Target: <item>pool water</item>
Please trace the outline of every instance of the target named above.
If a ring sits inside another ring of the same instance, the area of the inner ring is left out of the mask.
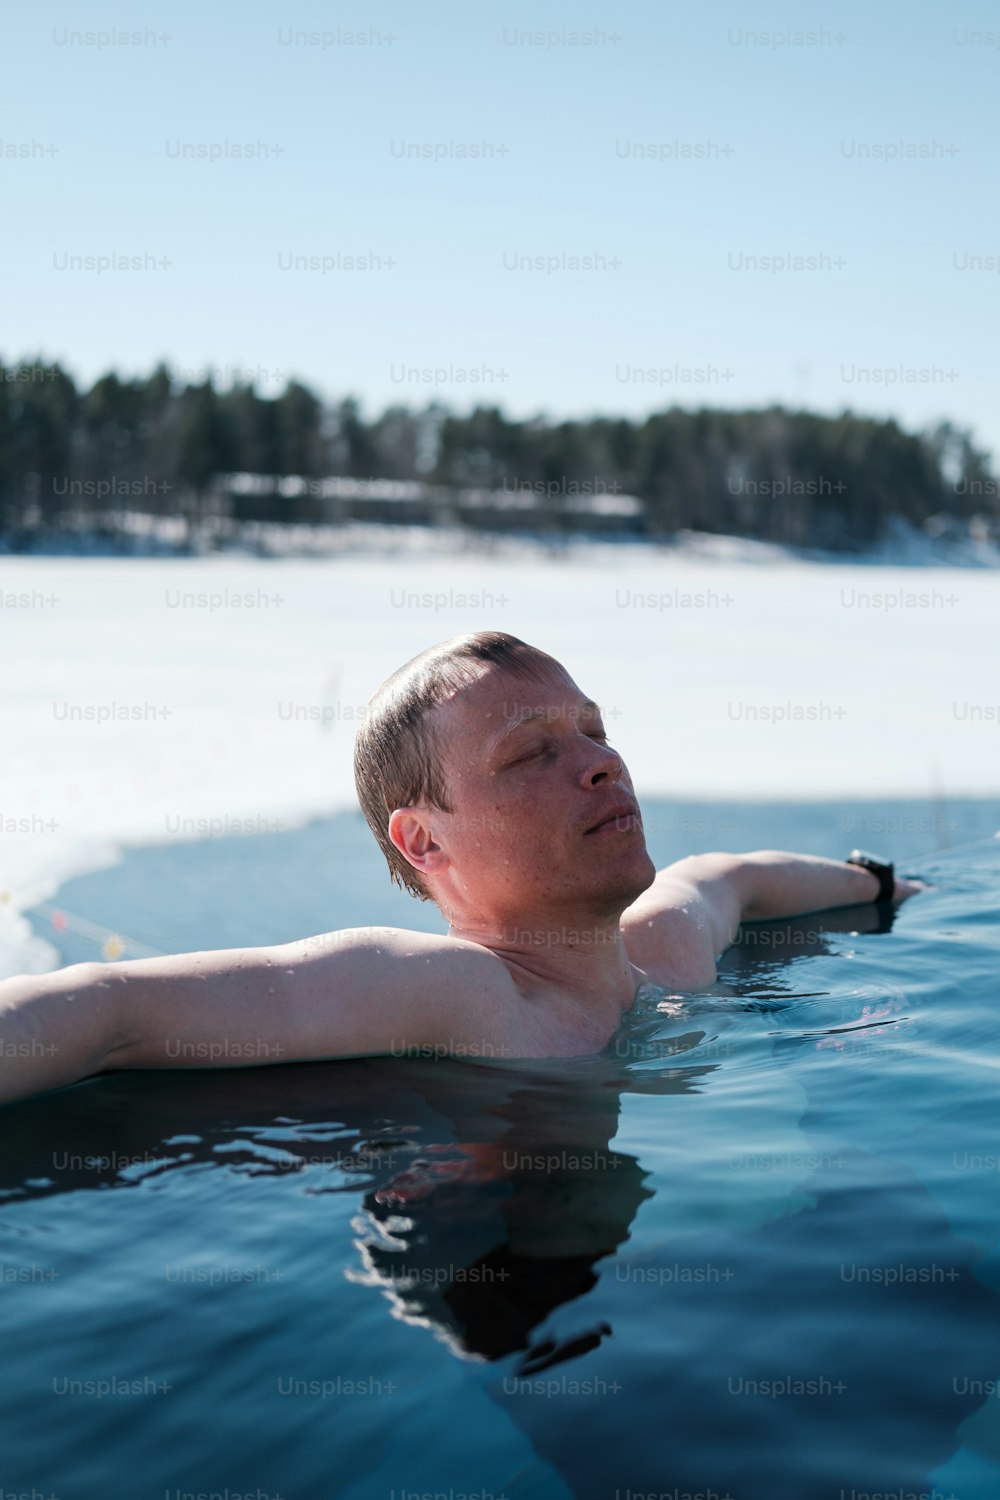
[[[607,1497],[729,1495],[734,1500],[858,1500],[875,1493],[996,1497],[1000,1483],[1000,838],[919,860],[933,887],[884,920],[870,906],[745,927],[710,991],[683,997],[649,986],[601,1056],[552,1062],[477,1064],[395,1057],[247,1070],[117,1073],[7,1108],[0,1147],[0,1281],[4,1334],[2,1490],[66,1497],[215,1494],[297,1497]]]

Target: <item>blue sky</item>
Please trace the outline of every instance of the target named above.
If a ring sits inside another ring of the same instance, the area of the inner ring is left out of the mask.
[[[393,401],[499,402],[516,415],[640,414],[670,405],[787,405],[896,415],[908,428],[951,417],[991,451],[1000,448],[994,376],[997,276],[970,258],[1000,256],[995,155],[1000,109],[1000,11],[984,3],[893,6],[705,3],[465,3],[374,0],[366,7],[299,2],[80,6],[42,0],[3,19],[4,99],[0,122],[7,288],[0,353],[62,360],[83,381],[104,371],[145,372],[161,356],[185,374],[242,369],[271,395],[293,374],[332,398],[354,393],[370,413]],[[90,269],[82,257],[140,257],[141,268]],[[131,43],[92,34],[131,31]]]

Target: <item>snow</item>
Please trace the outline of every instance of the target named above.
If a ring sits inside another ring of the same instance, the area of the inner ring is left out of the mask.
[[[734,539],[689,537],[669,549],[628,542],[542,548],[525,540],[477,541],[403,527],[345,534],[341,554],[281,560],[226,554],[192,558],[0,557],[0,638],[4,643],[3,746],[0,773],[0,959],[6,972],[47,969],[52,957],[19,914],[73,874],[115,862],[121,845],[290,828],[320,814],[355,805],[351,759],[354,728],[383,677],[428,645],[469,629],[502,628],[554,654],[604,710],[611,739],[624,755],[639,793],[699,798],[990,796],[1000,790],[1000,692],[995,669],[1000,627],[1000,590],[991,568],[871,561],[829,563]]]

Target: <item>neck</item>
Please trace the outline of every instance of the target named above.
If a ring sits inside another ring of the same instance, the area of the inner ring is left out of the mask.
[[[468,920],[451,922],[448,935],[487,947],[534,982],[535,987],[562,991],[567,1000],[584,1002],[589,1014],[605,1011],[613,1022],[630,1007],[645,976],[630,961],[617,918],[585,926],[549,916],[506,923]]]

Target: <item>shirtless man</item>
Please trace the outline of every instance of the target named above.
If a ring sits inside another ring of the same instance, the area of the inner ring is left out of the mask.
[[[9,1101],[107,1070],[180,1066],[230,1066],[429,1051],[481,1058],[572,1056],[598,1052],[609,1042],[645,982],[692,992],[716,980],[716,958],[735,940],[741,923],[873,901],[879,894],[879,878],[857,864],[775,851],[691,856],[657,872],[647,851],[635,793],[620,753],[609,744],[600,711],[553,658],[504,632],[480,631],[429,648],[388,678],[371,701],[356,742],[355,771],[360,803],[397,883],[437,904],[450,925],[446,937],[376,926],[345,929],[270,947],[218,950],[112,963],[89,962],[0,982],[0,1101]],[[896,878],[892,899],[901,900],[924,887]]]

